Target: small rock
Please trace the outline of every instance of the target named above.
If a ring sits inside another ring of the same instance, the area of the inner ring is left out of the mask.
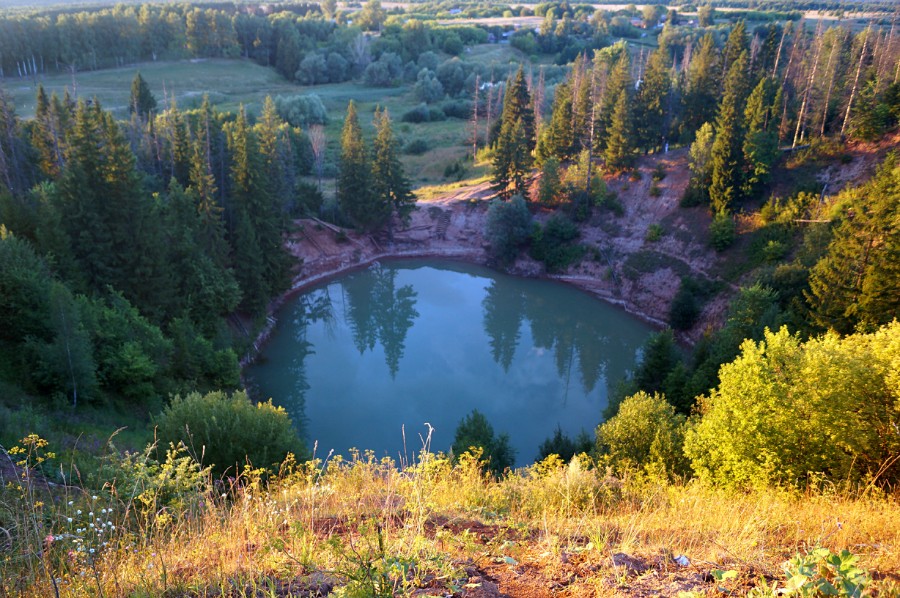
[[[465,598],[497,598],[501,596],[498,585],[481,577],[472,577],[465,585],[462,595]]]
[[[629,573],[640,574],[646,571],[648,567],[642,560],[623,553],[617,553],[612,556],[613,565],[617,568],[625,568]]]

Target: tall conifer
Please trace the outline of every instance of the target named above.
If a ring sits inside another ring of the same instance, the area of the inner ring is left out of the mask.
[[[726,78],[725,87],[716,122],[716,136],[711,153],[712,176],[709,194],[714,211],[718,213],[731,209],[740,195],[743,181],[742,172],[743,120],[747,91],[748,57],[744,51],[731,67]]]
[[[373,182],[373,189],[379,203],[379,210],[386,210],[389,235],[393,236],[393,219],[395,215],[404,223],[408,222],[410,213],[415,208],[415,199],[398,156],[397,142],[393,135],[390,118],[386,109],[375,111],[376,138],[374,144],[374,156],[372,168]]]
[[[348,106],[341,138],[341,152],[337,182],[337,198],[341,209],[345,215],[355,226],[368,231],[374,230],[383,224],[386,214],[385,210],[379,207],[372,186],[372,172],[371,159],[362,136],[362,132],[358,119],[355,103],[351,100]]]

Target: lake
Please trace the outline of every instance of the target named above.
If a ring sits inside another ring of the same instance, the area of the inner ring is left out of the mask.
[[[350,447],[374,451],[375,456],[410,459],[420,450],[431,425],[431,451],[449,451],[458,422],[476,408],[487,417],[497,434],[508,433],[519,466],[533,462],[540,444],[559,427],[573,438],[583,429],[592,436],[612,388],[634,367],[640,348],[654,329],[642,321],[569,285],[543,280],[517,278],[482,267],[447,261],[388,261],[341,276],[292,298],[277,312],[277,324],[257,361],[244,371],[253,395],[285,407],[298,429],[321,458],[331,451],[348,457]]]

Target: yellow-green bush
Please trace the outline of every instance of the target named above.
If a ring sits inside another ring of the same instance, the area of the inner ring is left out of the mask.
[[[253,404],[248,398],[246,392],[239,391],[232,394],[216,391],[205,394],[191,393],[183,397],[177,395],[160,416],[158,422],[158,436],[161,446],[183,442],[204,465],[210,465],[215,475],[237,475],[248,463],[256,467],[270,468],[282,462],[289,453],[305,457],[306,450],[293,428],[285,410],[275,406],[270,402]]]
[[[720,369],[720,386],[701,401],[702,416],[686,434],[685,451],[698,478],[728,486],[802,486],[821,477],[834,482],[895,483],[900,477],[900,433],[900,324],[896,321],[871,334],[853,334],[842,338],[833,333],[804,342],[784,328],[774,333],[767,330],[763,342],[744,341],[740,357]]]

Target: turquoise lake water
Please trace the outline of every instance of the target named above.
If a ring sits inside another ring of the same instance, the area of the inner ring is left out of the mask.
[[[285,409],[320,458],[333,453],[348,456],[350,447],[373,450],[376,457],[409,458],[419,451],[431,425],[431,450],[449,451],[458,422],[475,408],[487,416],[496,433],[508,433],[519,465],[532,463],[540,443],[559,427],[574,438],[583,428],[593,436],[611,389],[635,364],[639,349],[654,329],[642,321],[573,287],[549,281],[517,278],[477,266],[442,261],[391,261],[343,276],[292,298],[277,313],[278,322],[258,361],[245,371],[248,384],[259,399],[271,398]]]

